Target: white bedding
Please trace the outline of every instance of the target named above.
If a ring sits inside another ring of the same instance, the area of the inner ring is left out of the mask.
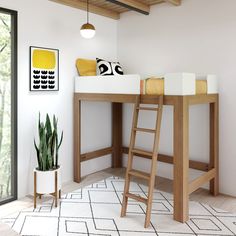
[[[75,92],[82,93],[95,93],[128,94],[140,94],[140,76],[138,75],[132,74],[134,75],[127,75],[105,76],[76,76],[75,79]]]
[[[135,74],[130,75],[126,75],[106,76],[75,76],[75,92],[80,93],[97,93],[120,94],[140,94],[140,76]],[[196,75],[193,73],[169,73],[164,76],[164,95],[196,95]],[[204,78],[207,80],[207,94],[211,94],[218,93],[217,78],[215,75],[208,75]]]

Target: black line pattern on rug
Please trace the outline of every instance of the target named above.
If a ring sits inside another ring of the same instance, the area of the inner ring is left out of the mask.
[[[138,236],[143,234],[152,235],[192,235],[198,236],[202,235],[223,236],[230,236],[235,235],[236,229],[236,215],[231,213],[219,210],[207,205],[192,202],[197,212],[192,211],[189,221],[183,224],[178,224],[173,221],[180,229],[173,227],[168,227],[172,225],[172,219],[166,227],[159,227],[151,221],[151,226],[147,230],[130,226],[127,229],[124,222],[137,219],[143,219],[142,226],[145,218],[145,205],[137,203],[136,201],[129,201],[130,210],[126,212],[128,217],[120,218],[113,215],[106,217],[96,217],[106,215],[100,214],[96,215],[99,209],[103,209],[103,204],[107,211],[115,207],[117,213],[121,207],[124,180],[117,177],[111,177],[104,180],[86,187],[67,194],[59,201],[58,208],[53,207],[54,200],[41,204],[35,209],[23,210],[13,217],[6,217],[2,219],[14,229],[16,226],[21,227],[19,232],[29,236],[42,236],[35,234],[26,234],[27,226],[24,230],[25,222],[32,217],[36,217],[44,219],[49,218],[55,219],[54,226],[55,224],[55,235],[59,236],[69,234],[73,234],[107,236],[123,236],[132,233]],[[173,206],[173,202],[167,194],[163,192],[155,190],[156,197],[152,203],[158,208],[153,207],[152,216],[155,220],[168,219],[172,218]],[[146,187],[139,184],[133,183],[133,193],[147,196],[145,189]],[[80,211],[70,215],[69,209],[75,207],[79,209],[87,209],[85,214],[80,215]],[[77,227],[75,231],[73,233],[73,227]],[[68,228],[68,223],[72,228]],[[71,222],[76,225],[70,225]],[[106,198],[111,196],[111,199]]]

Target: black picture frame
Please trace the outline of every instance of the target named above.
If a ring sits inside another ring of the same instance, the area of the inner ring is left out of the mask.
[[[59,49],[35,46],[31,46],[29,47],[30,69],[29,67],[30,73],[30,77],[29,90],[34,92],[41,91],[39,92],[59,91]],[[33,50],[38,50],[51,52],[56,53],[55,57],[56,61],[56,64],[55,69],[35,68],[34,67],[32,61],[32,54]],[[40,76],[40,78],[34,78],[35,75],[36,77]],[[39,74],[35,74],[35,72],[39,72]],[[50,79],[48,78],[53,77],[55,78]],[[53,73],[52,75],[48,73]],[[55,84],[51,84],[49,83],[54,83]],[[53,85],[55,86],[53,89]],[[45,73],[47,74],[42,74]]]

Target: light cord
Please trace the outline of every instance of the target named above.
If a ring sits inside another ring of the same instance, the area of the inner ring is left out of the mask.
[[[89,0],[87,0],[87,23],[89,23]]]

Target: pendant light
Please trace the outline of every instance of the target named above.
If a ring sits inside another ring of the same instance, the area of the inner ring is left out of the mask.
[[[95,29],[95,27],[91,24],[89,22],[89,0],[87,0],[87,23],[86,23],[81,26],[80,33],[83,38],[89,39],[94,37],[96,32]]]

